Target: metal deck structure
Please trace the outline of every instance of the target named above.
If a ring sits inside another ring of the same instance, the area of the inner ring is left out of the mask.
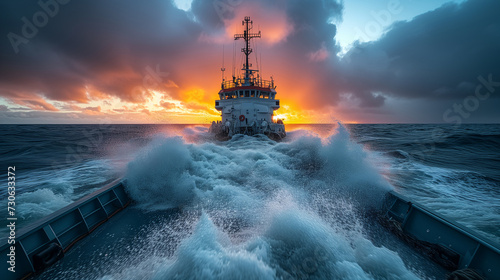
[[[46,267],[51,265],[61,258],[66,251],[74,244],[86,236],[122,209],[129,205],[131,200],[125,191],[124,183],[119,179],[67,206],[17,231],[15,241],[15,272],[8,271],[11,249],[11,245],[6,238],[1,241],[0,253],[3,270],[0,274],[3,280],[20,279],[42,271]]]
[[[500,246],[471,230],[448,218],[442,216],[433,211],[428,209],[417,203],[412,202],[407,198],[393,191],[387,194],[383,210],[382,223],[389,227],[395,234],[408,243],[409,243],[449,270],[473,269],[486,279],[490,279],[495,280],[500,279]]]
[[[40,272],[60,259],[74,244],[88,235],[114,215],[131,203],[130,197],[126,194],[124,182],[119,179],[98,190],[40,220],[18,231],[16,237],[15,262],[15,273],[7,271],[10,249],[11,245],[7,243],[7,239],[3,239],[0,248],[1,260],[3,264],[2,279],[23,279]],[[463,269],[473,269],[479,272],[485,279],[500,280],[500,246],[482,237],[473,231],[422,206],[395,192],[388,192],[380,217],[381,223],[402,239],[437,262],[451,271]]]

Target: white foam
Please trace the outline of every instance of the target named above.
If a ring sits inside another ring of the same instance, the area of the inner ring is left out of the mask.
[[[491,206],[500,205],[495,184],[486,180],[479,174],[471,171],[451,169],[425,165],[415,161],[396,161],[389,168],[393,175],[389,176],[390,180],[394,181],[394,184],[399,186],[398,191],[417,202],[429,208],[478,232],[482,235],[500,244],[500,229],[494,226],[500,214],[500,208]]]
[[[346,191],[359,200],[361,200],[365,205],[374,206],[380,201],[385,193],[393,188],[380,174],[368,159],[368,152],[364,150],[362,146],[350,140],[349,133],[345,127],[339,123],[337,133],[328,138],[328,143],[324,148],[322,152],[322,157],[326,160],[326,165],[323,170],[325,177],[334,181],[339,189]]]
[[[399,256],[395,253],[383,247],[376,247],[358,231],[342,232],[329,225],[313,212],[302,208],[285,190],[271,199],[261,211],[265,213],[263,230],[257,230],[244,242],[234,243],[228,233],[215,226],[212,218],[205,211],[197,221],[193,233],[182,241],[174,256],[170,258],[153,256],[154,252],[148,252],[142,262],[133,264],[125,263],[123,272],[107,275],[102,279],[278,279],[419,279],[407,269]],[[145,247],[154,248],[151,244],[140,244]]]
[[[70,204],[78,199],[100,187],[107,180],[106,175],[108,162],[104,160],[94,160],[86,162],[82,162],[71,167],[63,167],[47,170],[39,170],[23,173],[15,179],[18,186],[16,194],[16,214],[18,218],[18,224],[21,228],[27,224],[50,214]],[[5,209],[6,214],[7,198],[2,200],[0,210]],[[7,229],[1,228],[0,232],[4,232]],[[94,184],[95,188],[87,187]]]
[[[143,209],[164,209],[180,207],[187,211],[202,209],[203,213],[197,222],[194,232],[182,241],[174,256],[170,258],[146,257],[145,262],[134,266],[137,273],[114,274],[106,277],[114,279],[127,279],[136,278],[139,272],[148,267],[147,262],[154,263],[154,273],[149,275],[146,279],[259,279],[300,278],[304,276],[321,279],[416,279],[415,275],[408,270],[397,254],[385,248],[374,246],[363,234],[362,222],[358,219],[355,208],[359,206],[373,206],[380,202],[381,195],[391,187],[367,160],[367,152],[359,145],[350,140],[348,132],[340,123],[335,134],[325,139],[304,133],[287,142],[277,143],[263,137],[238,136],[227,142],[216,144],[212,143],[190,144],[178,137],[169,138],[159,137],[128,165],[128,191]]]
[[[134,186],[127,189],[136,202],[143,204],[146,207],[178,207],[186,204],[194,198],[194,194],[195,182],[188,172],[191,162],[190,153],[187,147],[179,137],[173,138],[157,139],[148,147],[133,161],[129,164],[127,176],[129,185]]]
[[[68,205],[73,202],[71,198],[62,194],[55,194],[53,190],[45,188],[30,192],[19,195],[17,199],[18,201],[18,212],[19,216],[23,219],[38,219],[50,214],[55,211],[60,209]]]
[[[269,265],[268,247],[263,243],[252,247],[251,251],[243,248],[228,246],[229,241],[227,237],[217,229],[207,215],[203,214],[192,236],[182,242],[179,248],[174,260],[168,262],[156,273],[152,279],[275,279],[275,271]]]

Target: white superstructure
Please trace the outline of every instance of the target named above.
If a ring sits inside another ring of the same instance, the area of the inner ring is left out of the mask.
[[[219,93],[219,100],[215,100],[215,108],[221,112],[222,121],[213,122],[210,131],[216,134],[220,138],[229,138],[236,134],[243,134],[247,135],[264,134],[274,140],[280,140],[286,136],[285,128],[282,120],[273,121],[274,111],[280,108],[280,102],[276,97],[276,87],[273,80],[262,80],[259,75],[254,75],[258,70],[250,69],[249,56],[252,51],[250,47],[250,40],[253,38],[260,38],[261,33],[250,33],[252,26],[252,22],[249,17],[245,17],[243,23],[245,29],[243,34],[237,34],[234,36],[235,40],[241,39],[245,39],[245,46],[242,50],[246,58],[246,62],[243,66],[244,77],[239,78],[235,77],[230,81],[226,81],[223,79]]]

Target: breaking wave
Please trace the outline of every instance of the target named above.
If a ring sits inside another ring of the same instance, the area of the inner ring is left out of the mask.
[[[346,128],[339,123],[336,133],[324,139],[305,133],[290,133],[288,142],[277,143],[265,137],[236,136],[228,142],[214,143],[188,144],[180,137],[156,137],[127,167],[127,189],[140,208],[149,211],[176,209],[194,218],[188,233],[179,238],[179,245],[170,256],[150,256],[132,267],[128,266],[119,272],[108,275],[102,279],[134,279],[139,277],[149,279],[402,279],[418,279],[417,275],[408,268],[396,252],[376,245],[366,236],[363,219],[364,213],[380,205],[383,195],[392,188],[376,170],[362,146],[352,141]]]

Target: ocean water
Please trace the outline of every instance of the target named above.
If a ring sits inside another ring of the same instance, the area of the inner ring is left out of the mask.
[[[96,232],[86,239],[102,239],[103,246],[94,245],[94,250],[77,247],[74,254],[39,276],[40,279],[281,279],[441,279],[444,273],[372,222],[371,210],[381,203],[384,193],[393,189],[434,210],[461,223],[494,242],[500,242],[500,125],[414,125],[408,124],[376,125],[287,125],[288,137],[279,144],[264,137],[238,136],[227,142],[216,142],[207,131],[207,126],[183,125],[1,125],[1,166],[16,166],[17,214],[21,226],[52,213],[120,176],[128,179],[128,193],[138,202],[121,217],[129,220],[128,230],[114,233]],[[5,220],[7,201],[2,199],[0,207],[0,219]],[[0,190],[1,198],[7,197],[5,188]],[[1,178],[7,182],[6,171]]]

